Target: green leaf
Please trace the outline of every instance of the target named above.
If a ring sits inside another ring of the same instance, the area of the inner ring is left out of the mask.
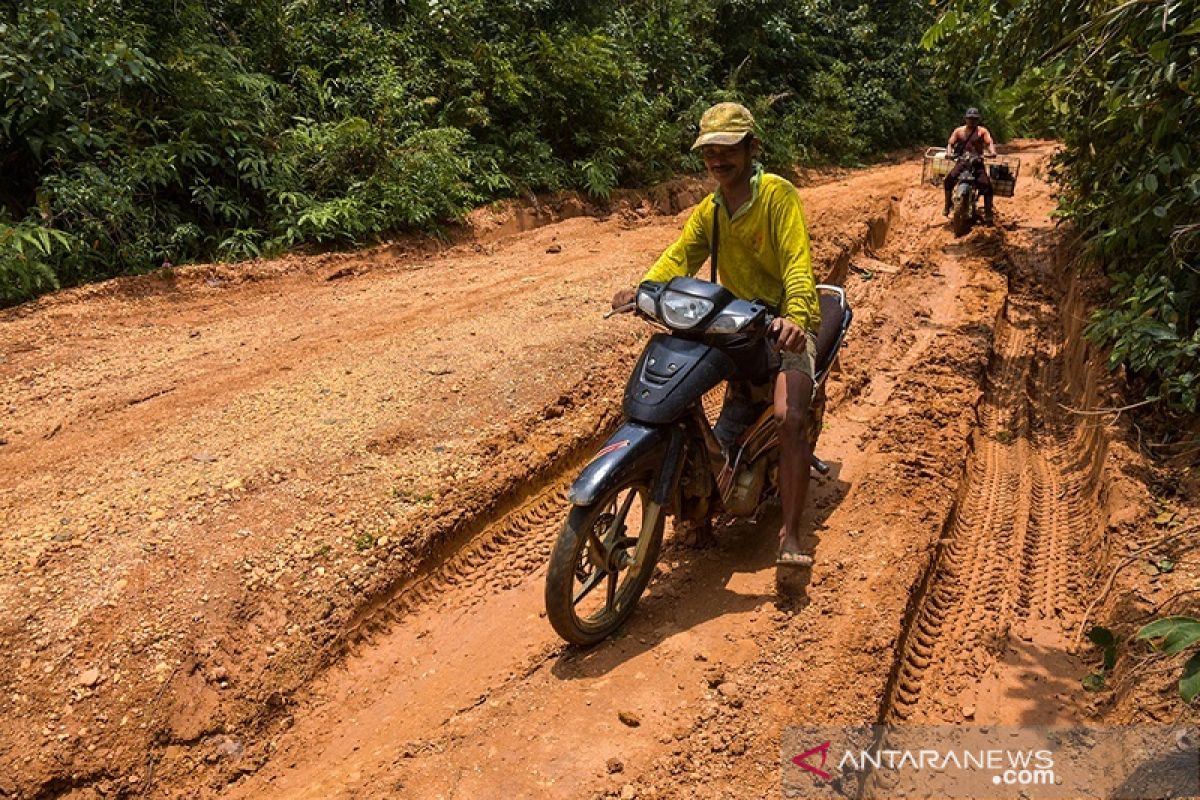
[[[959,14],[955,11],[951,10],[942,15],[925,33],[921,40],[921,47],[926,50],[931,50],[939,44],[959,22]]]
[[[1183,674],[1179,682],[1179,689],[1180,695],[1185,702],[1190,703],[1200,692],[1200,652],[1192,655],[1186,663],[1183,670]]]
[[[1138,631],[1136,638],[1146,640],[1162,640],[1154,644],[1156,648],[1167,654],[1176,654],[1200,641],[1200,620],[1183,616],[1173,616],[1151,622]]]

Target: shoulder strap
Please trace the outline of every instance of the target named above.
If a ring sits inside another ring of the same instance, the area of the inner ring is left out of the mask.
[[[980,127],[978,125],[974,130],[970,132],[964,140],[964,152],[968,149],[975,138],[979,136]]]
[[[713,231],[711,240],[710,259],[710,281],[717,284],[718,266],[719,230],[719,215],[720,205],[714,201],[713,224]]]

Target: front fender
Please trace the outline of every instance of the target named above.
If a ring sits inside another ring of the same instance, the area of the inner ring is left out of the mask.
[[[657,473],[666,458],[673,439],[682,439],[683,434],[677,425],[646,425],[628,420],[608,440],[583,469],[569,489],[568,500],[575,505],[588,505],[595,502],[627,476],[644,472]]]

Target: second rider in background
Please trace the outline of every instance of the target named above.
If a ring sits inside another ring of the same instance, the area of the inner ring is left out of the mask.
[[[975,108],[969,108],[965,115],[965,124],[952,132],[947,145],[947,155],[951,157],[959,157],[965,154],[973,154],[990,158],[996,157],[994,142],[990,132],[980,124],[981,118],[980,112]],[[984,199],[984,222],[989,225],[993,223],[993,188],[986,168],[980,170],[976,183],[980,194]],[[945,200],[944,215],[949,215],[951,211],[953,188],[961,172],[969,166],[965,161],[959,161],[947,175],[944,181]]]
[[[781,315],[772,323],[781,363],[773,385],[756,386],[740,381],[731,382],[715,433],[726,448],[755,419],[758,404],[772,400],[780,439],[780,489],[783,511],[778,564],[784,566],[811,566],[813,557],[800,551],[800,522],[808,489],[811,452],[805,427],[814,386],[816,339],[820,313],[803,210],[796,187],[782,177],[764,172],[754,159],[760,149],[751,113],[738,103],[721,103],[707,110],[700,121],[700,134],[691,148],[701,150],[707,170],[720,186],[693,210],[681,234],[643,277],[643,281],[665,282],[676,276],[694,275],[710,255],[715,224],[719,226],[717,257],[719,282],[739,298],[773,303]],[[635,289],[621,289],[612,300],[614,308],[633,302]]]

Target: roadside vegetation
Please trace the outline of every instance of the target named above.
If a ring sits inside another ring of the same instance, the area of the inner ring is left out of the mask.
[[[406,231],[437,232],[480,202],[532,192],[577,189],[603,199],[617,186],[643,186],[701,165],[685,154],[699,112],[714,100],[737,99],[751,106],[771,133],[766,156],[772,166],[867,161],[889,148],[940,138],[965,101],[937,82],[918,42],[936,12],[926,3],[863,4],[838,0],[660,0],[577,2],[554,0],[374,0],[360,4],[338,0],[24,0],[0,17],[0,305],[13,304],[54,288],[196,260],[256,258],[299,245],[354,246]]]
[[[940,54],[943,80],[958,79],[989,93],[1009,109],[1023,132],[1057,137],[1065,144],[1055,169],[1063,189],[1060,211],[1082,234],[1088,260],[1104,269],[1111,280],[1111,300],[1093,318],[1089,335],[1110,349],[1112,367],[1124,366],[1135,390],[1171,409],[1194,413],[1200,406],[1200,141],[1195,132],[1200,129],[1200,3],[1195,0],[1027,0],[987,2],[950,1],[923,40],[929,52]]]

